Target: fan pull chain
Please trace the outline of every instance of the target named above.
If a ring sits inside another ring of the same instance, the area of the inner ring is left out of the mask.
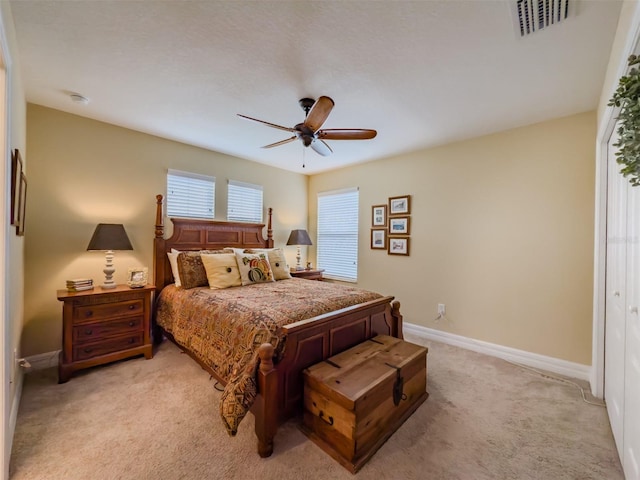
[[[303,145],[303,155],[302,164],[302,168],[305,168],[306,165],[304,164],[306,163],[305,160],[306,149]]]

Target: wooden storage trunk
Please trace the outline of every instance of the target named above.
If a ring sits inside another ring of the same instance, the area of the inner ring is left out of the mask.
[[[420,405],[427,398],[426,387],[426,348],[388,336],[380,335],[304,370],[304,413],[302,430],[316,443],[354,474]]]

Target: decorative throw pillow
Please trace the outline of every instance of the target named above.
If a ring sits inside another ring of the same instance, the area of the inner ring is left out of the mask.
[[[291,278],[290,272],[284,252],[281,248],[274,248],[272,249],[250,249],[244,250],[248,253],[266,253],[275,279],[276,281]]]
[[[179,253],[182,253],[175,249],[171,249],[171,252],[167,252],[167,254],[171,268],[174,281],[176,287],[181,287],[181,284],[179,276],[179,271],[177,263],[177,258]]]
[[[255,283],[272,282],[274,281],[273,274],[266,253],[259,253],[255,254],[236,252],[236,258],[241,277],[242,285],[247,285]]]
[[[201,259],[206,272],[208,282],[210,289],[222,289],[242,285],[240,273],[235,254],[230,253],[224,254],[201,254]]]
[[[177,263],[181,288],[188,289],[204,286],[208,286],[208,281],[206,272],[201,258],[201,254],[224,254],[229,252],[222,250],[203,250],[199,251],[180,252],[177,257]]]
[[[177,263],[181,285],[182,288],[187,289],[208,285],[208,281],[206,276],[206,272],[200,256],[200,252],[180,252],[177,257]]]

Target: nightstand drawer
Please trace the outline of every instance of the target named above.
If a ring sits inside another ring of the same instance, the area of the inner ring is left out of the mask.
[[[74,341],[83,342],[91,341],[95,339],[98,340],[111,336],[132,333],[143,330],[144,318],[141,316],[133,318],[125,318],[113,321],[91,324],[86,324],[73,327],[73,337]]]
[[[134,315],[142,315],[144,311],[144,304],[143,299],[136,299],[134,300],[102,304],[90,305],[82,305],[74,309],[73,314],[73,319],[74,323],[91,322],[102,319]]]
[[[143,345],[143,340],[144,334],[141,332],[134,334],[101,341],[99,343],[79,345],[74,345],[73,352],[73,361],[77,361],[84,360],[103,355]]]

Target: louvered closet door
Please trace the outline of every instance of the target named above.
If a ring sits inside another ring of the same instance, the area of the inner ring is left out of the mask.
[[[639,313],[640,303],[640,186],[634,187],[628,186],[627,219],[627,301],[626,324],[625,367],[625,380],[624,384],[625,398],[624,418],[623,465],[627,480],[640,480],[640,317]]]
[[[605,400],[613,434],[620,459],[623,459],[624,425],[625,346],[626,312],[626,273],[627,201],[628,182],[619,174],[619,167],[615,160],[615,149],[610,140],[608,156],[607,222],[606,293],[605,366]]]

